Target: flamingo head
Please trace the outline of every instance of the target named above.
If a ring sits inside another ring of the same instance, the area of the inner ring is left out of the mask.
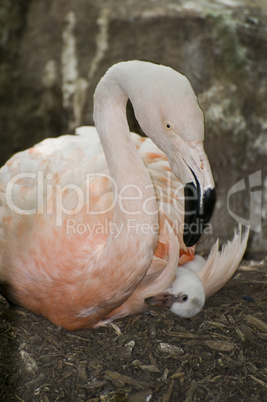
[[[145,301],[149,306],[156,307],[167,307],[175,314],[179,316],[188,318],[193,316],[200,312],[204,305],[205,301],[205,295],[204,288],[201,281],[195,272],[188,268],[178,267],[175,280],[169,288],[164,292],[155,296],[146,298]]]
[[[143,131],[167,156],[172,171],[182,183],[184,192],[184,219],[183,238],[185,246],[190,247],[196,244],[210,219],[215,205],[215,186],[209,162],[203,146],[204,136],[204,121],[203,114],[198,104],[196,96],[188,79],[183,75],[169,67],[142,61],[136,60],[118,63],[111,67],[101,81],[96,90],[95,97],[102,93],[103,103],[107,102],[106,93],[112,94],[112,102],[118,104],[123,101],[126,106],[128,97],[133,105],[135,115]],[[99,111],[102,111],[103,104],[99,103],[99,107],[95,108],[94,115],[95,121],[99,121]],[[108,81],[109,85],[104,84]]]
[[[137,120],[143,130],[166,155],[172,170],[184,187],[184,226],[183,239],[186,246],[190,247],[196,244],[212,215],[216,199],[214,182],[209,162],[203,146],[204,136],[204,120],[203,113],[198,104],[197,98],[187,77],[169,67],[143,62],[134,61],[129,63],[137,73],[135,78],[128,84],[129,97],[132,102]]]

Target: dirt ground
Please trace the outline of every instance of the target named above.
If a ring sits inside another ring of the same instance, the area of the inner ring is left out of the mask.
[[[70,332],[57,328],[46,320],[22,308],[10,306],[4,299],[0,297],[0,400],[4,402],[17,401],[128,401],[132,402],[159,401],[245,401],[262,402],[267,400],[266,342],[267,338],[267,306],[266,277],[267,259],[260,261],[243,261],[234,278],[220,291],[208,300],[202,312],[192,319],[181,319],[164,310],[150,314],[131,317],[116,322],[116,326],[109,326],[94,330],[84,330]]]

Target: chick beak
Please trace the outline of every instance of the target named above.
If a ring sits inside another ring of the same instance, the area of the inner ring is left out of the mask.
[[[152,307],[171,307],[175,301],[175,296],[167,292],[159,294],[158,295],[146,298],[145,301],[146,304]]]

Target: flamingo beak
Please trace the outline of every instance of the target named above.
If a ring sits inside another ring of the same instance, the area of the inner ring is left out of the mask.
[[[202,142],[194,144],[187,143],[180,141],[167,155],[170,162],[170,166],[174,174],[181,182],[184,188],[184,215],[183,240],[186,247],[192,247],[197,243],[208,223],[213,213],[215,205],[216,199],[215,185],[210,165],[206,154]]]
[[[216,199],[216,193],[215,188],[208,187],[203,191],[201,188],[196,176],[192,171],[195,181],[188,183],[184,186],[184,197],[185,201],[184,206],[185,213],[184,220],[184,225],[183,240],[186,246],[189,247],[193,246],[197,243],[209,221],[213,213],[215,205]]]
[[[162,293],[155,296],[149,297],[145,299],[145,303],[150,306],[155,307],[171,307],[175,301],[175,296],[167,292],[164,293]]]

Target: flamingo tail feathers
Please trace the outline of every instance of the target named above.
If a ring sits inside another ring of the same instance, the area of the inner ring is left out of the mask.
[[[249,233],[249,227],[242,228],[240,224],[237,232],[236,230],[232,240],[227,242],[223,247],[221,251],[219,251],[219,241],[217,240],[210,252],[210,253],[206,262],[199,272],[197,273],[203,283],[206,297],[210,296],[222,288],[233,275],[236,271],[241,261],[246,249]]]

